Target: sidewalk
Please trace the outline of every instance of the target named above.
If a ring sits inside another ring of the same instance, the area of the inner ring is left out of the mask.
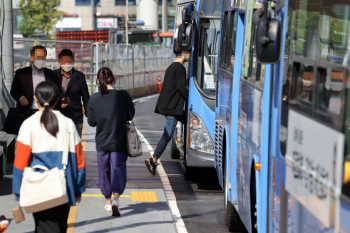
[[[131,232],[148,232],[173,233],[177,232],[174,224],[159,175],[152,176],[145,167],[144,160],[151,156],[144,142],[142,142],[143,150],[143,156],[136,158],[128,158],[127,167],[127,182],[126,189],[120,200],[121,217],[112,217],[110,212],[104,211],[105,201],[99,188],[97,161],[95,145],[95,128],[89,127],[85,122],[84,127],[84,134],[82,139],[86,160],[86,191],[82,197],[82,201],[77,208],[71,208],[70,216],[68,220],[69,226],[67,232]],[[34,228],[34,222],[31,214],[25,214],[26,221],[16,225],[12,218],[11,209],[15,208],[17,205],[11,192],[11,175],[0,183],[0,215],[5,215],[10,221],[9,229],[5,233],[13,233],[33,232]],[[12,171],[12,167],[8,167],[8,171]]]

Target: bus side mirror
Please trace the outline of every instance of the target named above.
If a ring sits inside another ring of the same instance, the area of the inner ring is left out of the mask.
[[[195,9],[194,5],[191,3],[189,3],[185,5],[182,11],[182,23],[189,23],[193,21],[191,20],[193,20],[198,16],[198,12]]]
[[[179,28],[177,36],[177,46],[180,50],[185,51],[191,50],[192,49],[193,39],[193,26],[190,22],[189,24],[184,23],[180,25]]]
[[[280,20],[276,19],[267,19],[266,26],[267,30],[265,32],[264,25],[265,22],[262,18],[258,23],[257,28],[255,48],[256,48],[256,56],[259,63],[266,64],[273,64],[278,63],[280,59],[281,45],[281,36],[282,24]]]

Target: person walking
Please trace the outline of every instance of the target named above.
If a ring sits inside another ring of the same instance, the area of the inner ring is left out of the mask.
[[[62,159],[64,147],[65,131],[67,128],[71,131],[69,141],[71,146],[68,155],[68,164],[66,170],[66,178],[68,203],[53,208],[38,212],[33,213],[36,233],[65,233],[67,229],[67,222],[70,206],[74,206],[81,201],[81,195],[85,190],[85,160],[80,139],[75,126],[71,119],[67,118],[58,111],[53,110],[56,104],[59,100],[59,90],[56,84],[48,81],[45,81],[37,85],[35,92],[35,100],[38,107],[39,111],[24,121],[20,129],[17,141],[16,157],[15,158],[13,172],[13,193],[15,194],[17,203],[20,205],[21,201],[20,193],[23,173],[26,167],[32,167],[36,165],[41,165],[46,167],[50,170],[56,167],[62,170]],[[45,192],[45,190],[38,190],[38,192]]]
[[[76,125],[78,132],[80,136],[82,135],[83,123],[83,113],[82,102],[83,102],[85,111],[87,107],[90,97],[84,73],[79,71],[75,70],[73,66],[75,59],[74,53],[68,49],[63,49],[58,56],[58,60],[60,64],[60,68],[54,71],[53,71],[57,77],[60,81],[60,87],[64,95],[64,96],[60,105],[61,109],[60,110],[65,116],[73,120]]]
[[[130,95],[125,90],[114,90],[115,79],[113,73],[108,67],[102,67],[97,74],[97,83],[99,86],[99,92],[92,95],[89,102],[87,113],[89,126],[96,127],[96,144],[98,168],[99,180],[101,191],[106,199],[105,211],[112,212],[112,216],[120,216],[119,203],[119,198],[125,190],[127,177],[126,168],[127,155],[126,140],[126,131],[125,127],[127,122],[131,120],[127,108],[128,107],[133,118],[135,113],[135,109]],[[115,199],[111,200],[112,192]]]
[[[46,61],[47,51],[44,46],[38,45],[31,48],[30,53],[30,57],[31,65],[17,70],[14,78],[12,84],[10,94],[17,102],[17,108],[22,108],[38,110],[36,103],[33,98],[34,92],[38,84],[44,81],[53,81],[60,89],[60,81],[55,75],[52,70],[45,68]],[[59,90],[59,96],[63,98],[63,94],[61,90]]]
[[[170,65],[167,69],[165,73],[163,86],[156,105],[155,112],[165,116],[166,120],[163,134],[160,140],[152,157],[145,160],[146,166],[151,174],[155,175],[158,163],[157,162],[161,156],[170,140],[178,121],[185,125],[187,120],[187,113],[183,110],[185,101],[188,99],[188,89],[186,86],[186,71],[183,65],[187,60],[190,55],[190,51],[175,51],[176,57],[175,62]]]

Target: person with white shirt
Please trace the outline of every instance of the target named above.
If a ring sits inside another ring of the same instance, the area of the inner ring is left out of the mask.
[[[23,108],[37,110],[38,106],[34,100],[34,91],[38,84],[44,81],[51,81],[55,83],[58,87],[60,91],[59,96],[62,97],[64,96],[60,87],[60,81],[53,72],[52,70],[45,68],[46,59],[47,53],[46,48],[40,45],[38,45],[31,48],[30,53],[30,57],[31,65],[17,70],[13,81],[10,93],[13,98],[17,101],[17,108]]]

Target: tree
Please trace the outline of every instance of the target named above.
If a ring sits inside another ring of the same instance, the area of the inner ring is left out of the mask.
[[[49,38],[49,32],[55,29],[55,26],[57,22],[61,17],[64,12],[57,10],[60,0],[21,0],[19,4],[22,18],[19,28],[21,34],[25,37],[34,37],[34,30],[38,29],[45,33],[45,37]]]

